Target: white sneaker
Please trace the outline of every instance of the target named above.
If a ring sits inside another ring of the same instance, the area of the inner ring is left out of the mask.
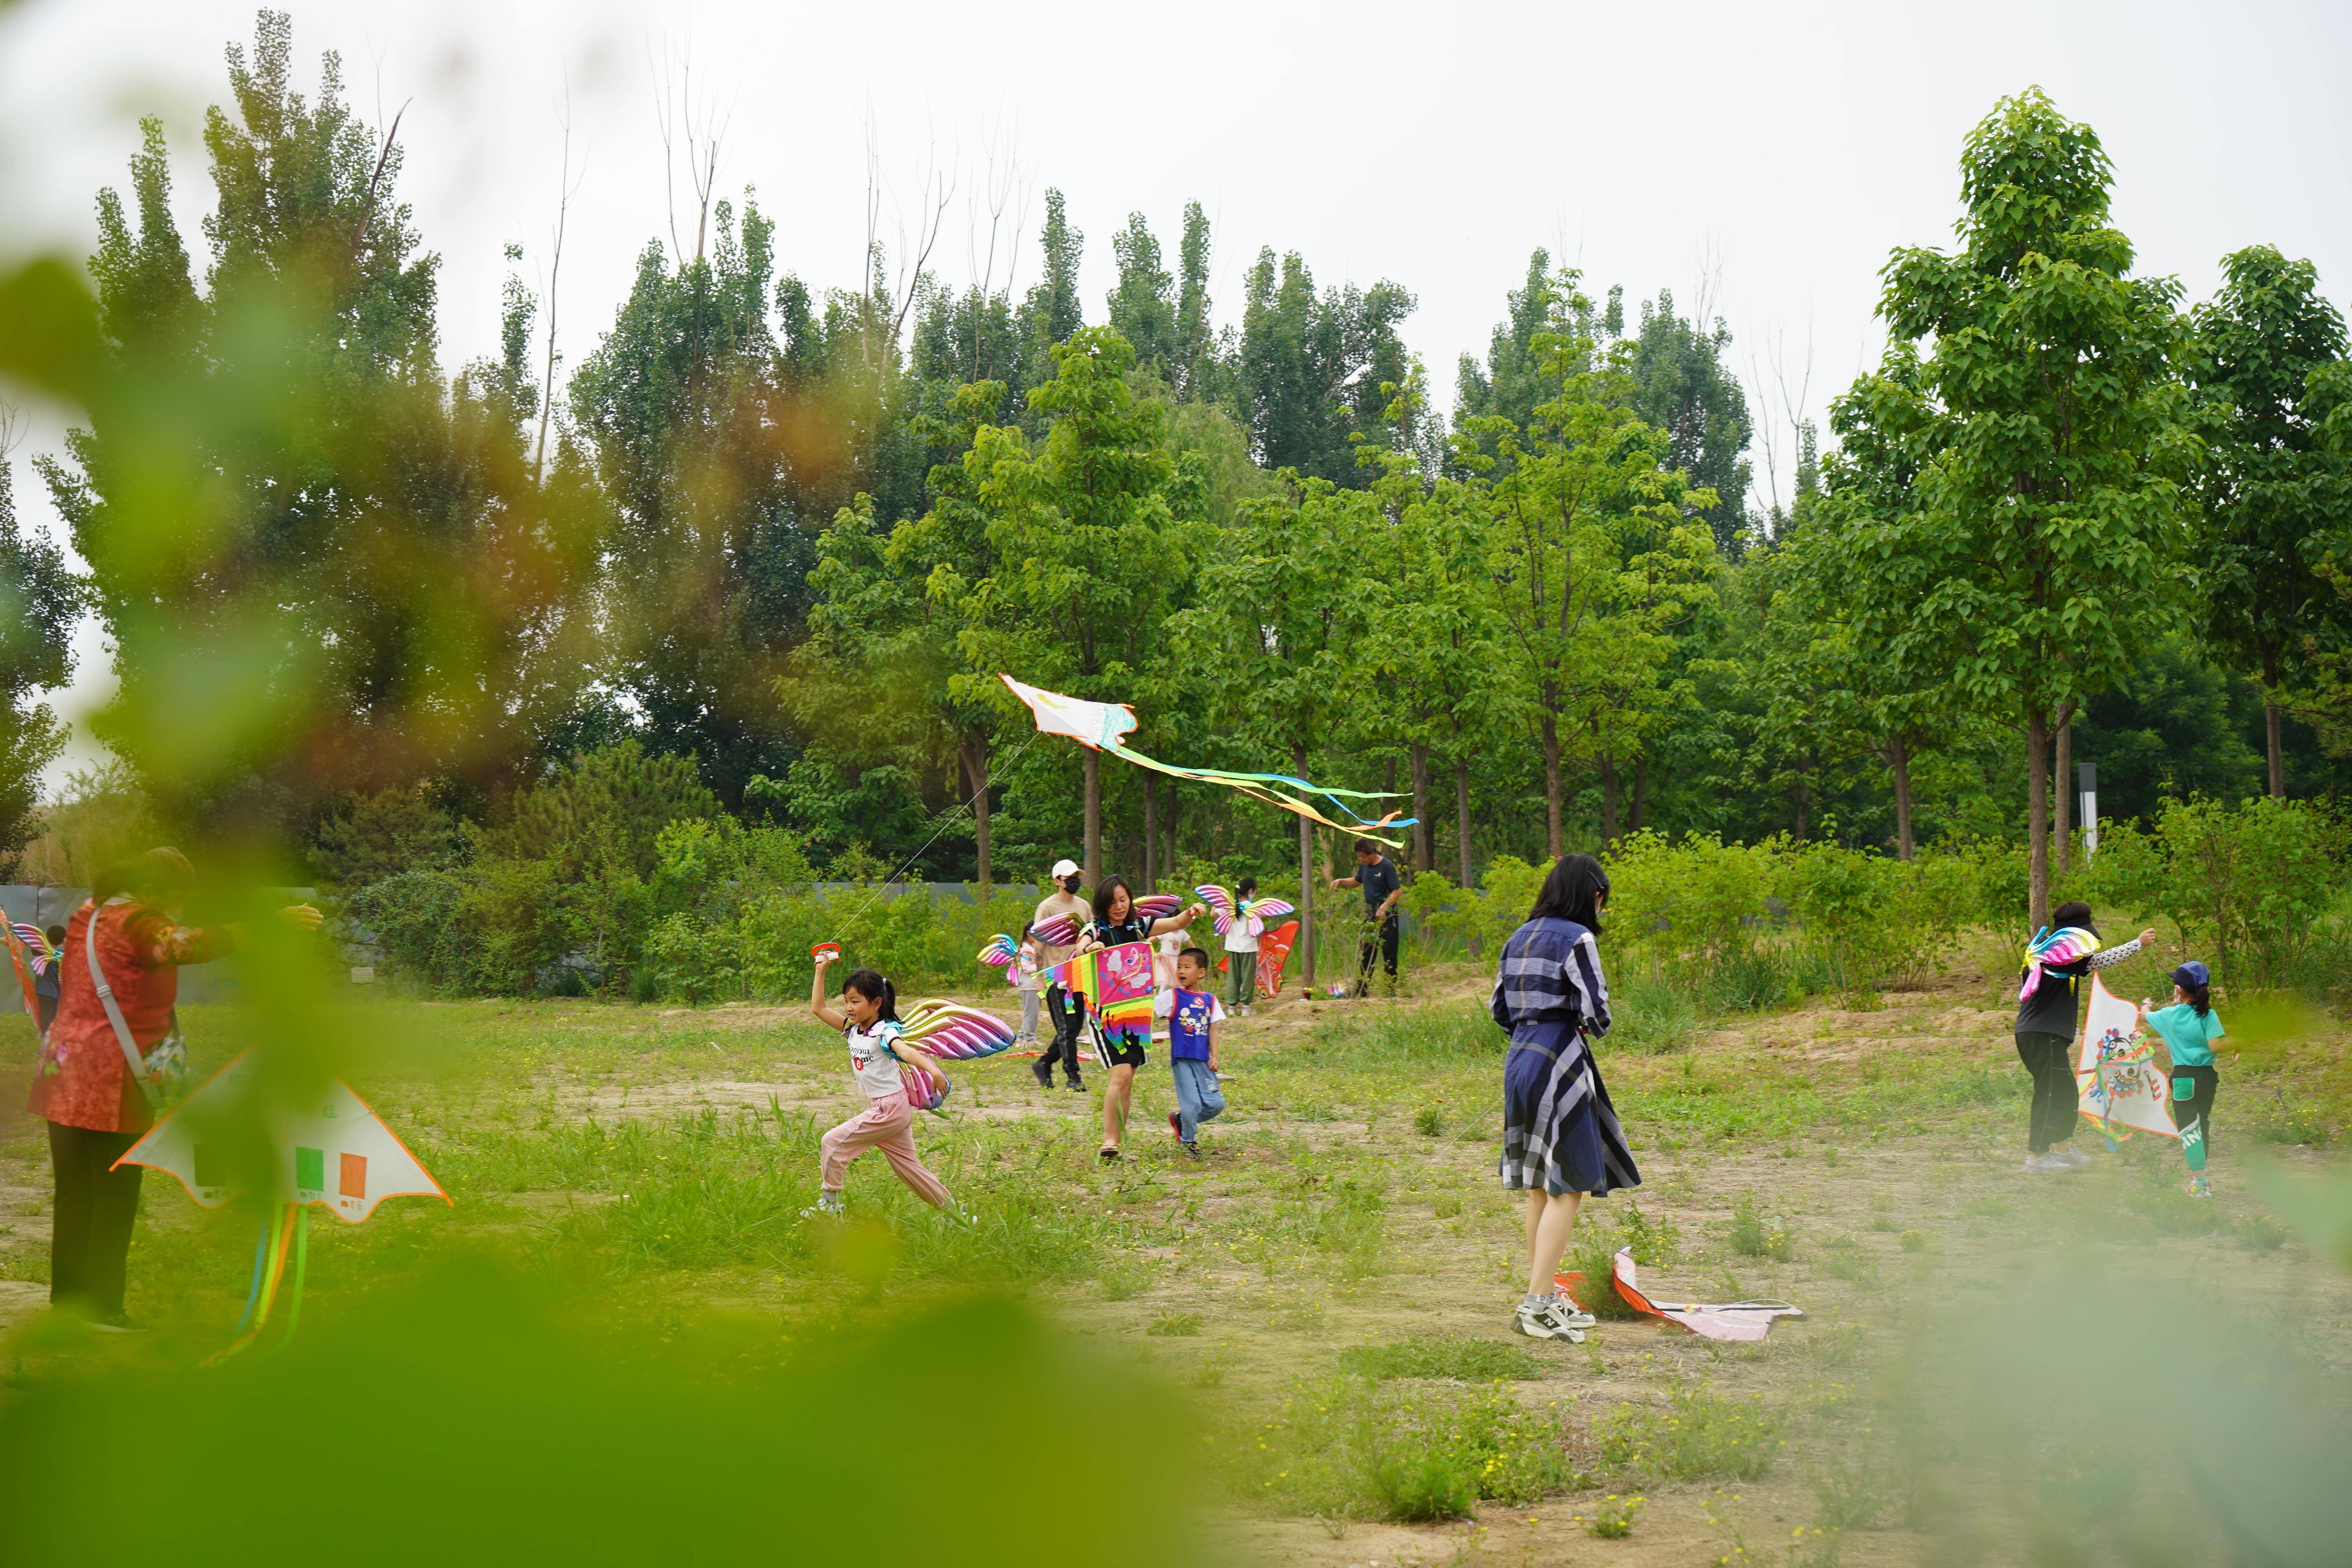
[[[1583,1343],[1585,1337],[1581,1330],[1556,1321],[1548,1308],[1522,1304],[1515,1310],[1515,1329],[1527,1337],[1543,1340],[1564,1339],[1572,1343]]]
[[[2053,1152],[2046,1152],[2039,1155],[2029,1155],[2021,1166],[2024,1171],[2036,1173],[2072,1173],[2075,1167],[2062,1155]]]
[[[1598,1322],[1594,1315],[1576,1306],[1565,1296],[1552,1299],[1544,1309],[1554,1322],[1564,1328],[1580,1330],[1591,1328]]]
[[[2078,1151],[2052,1151],[2074,1169],[2086,1169],[2095,1163],[2092,1156]]]

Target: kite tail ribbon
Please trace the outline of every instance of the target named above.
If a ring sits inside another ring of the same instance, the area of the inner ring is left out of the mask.
[[[2054,930],[2045,927],[2039,929],[2025,950],[2022,959],[2024,976],[2017,999],[2021,1003],[2037,992],[2046,967],[2062,968],[2096,952],[2099,944],[2095,932],[2074,926]]]

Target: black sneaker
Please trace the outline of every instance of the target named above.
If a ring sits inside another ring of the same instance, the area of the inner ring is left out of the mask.
[[[1107,1165],[1120,1163],[1122,1156],[1120,1150],[1110,1147],[1104,1147],[1099,1152],[1099,1163]]]
[[[108,1333],[140,1333],[147,1331],[144,1326],[129,1318],[125,1312],[118,1310],[88,1321],[89,1327],[97,1331]]]
[[[1185,1142],[1182,1146],[1186,1154],[1191,1160],[1198,1161],[1202,1157],[1195,1142]]]
[[[1050,1089],[1052,1086],[1052,1064],[1042,1058],[1033,1063],[1032,1071],[1041,1088]]]
[[[1085,1087],[1082,1081],[1076,1077],[1072,1077],[1067,1082],[1066,1087],[1070,1092],[1081,1093],[1085,1092]]]
[[[1181,1127],[1181,1118],[1179,1112],[1171,1111],[1168,1114],[1167,1120],[1172,1135],[1180,1142],[1183,1142]]]

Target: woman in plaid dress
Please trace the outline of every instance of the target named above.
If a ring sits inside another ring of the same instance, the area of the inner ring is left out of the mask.
[[[1528,921],[1506,942],[1489,1011],[1511,1037],[1506,1068],[1506,1128],[1500,1173],[1506,1188],[1528,1191],[1529,1285],[1514,1326],[1528,1337],[1580,1339],[1592,1319],[1559,1295],[1553,1279],[1569,1245],[1582,1196],[1638,1185],[1641,1180],[1586,1041],[1606,1033],[1611,1021],[1596,941],[1609,889],[1607,875],[1594,858],[1576,854],[1560,859],[1543,885]]]

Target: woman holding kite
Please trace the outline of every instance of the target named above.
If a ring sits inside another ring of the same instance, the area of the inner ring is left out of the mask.
[[[1185,931],[1206,909],[1197,903],[1179,913],[1160,915],[1139,907],[1125,879],[1112,876],[1095,889],[1092,906],[1094,919],[1080,931],[1079,954],[1101,949],[1147,942],[1154,936]],[[1124,1035],[1116,1044],[1106,1042],[1109,1084],[1104,1098],[1102,1163],[1118,1163],[1130,1100],[1133,1074],[1146,1060],[1142,1041]]]
[[[1578,1341],[1594,1319],[1559,1294],[1554,1278],[1569,1246],[1582,1196],[1638,1185],[1640,1180],[1587,1042],[1607,1032],[1612,1019],[1596,943],[1610,882],[1601,864],[1589,855],[1570,855],[1549,872],[1526,922],[1505,942],[1490,1006],[1492,1017],[1511,1035],[1505,1069],[1506,1122],[1500,1173],[1506,1189],[1528,1191],[1529,1289],[1515,1314],[1515,1328],[1528,1337]]]

